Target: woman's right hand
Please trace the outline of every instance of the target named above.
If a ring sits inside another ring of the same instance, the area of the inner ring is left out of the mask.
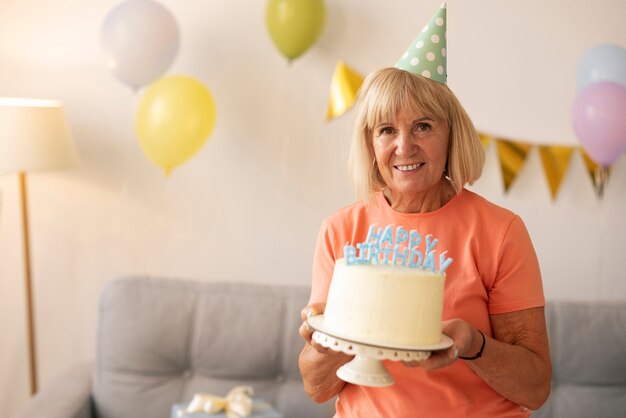
[[[300,326],[299,333],[306,343],[311,345],[319,352],[324,353],[328,352],[328,349],[318,344],[312,340],[312,335],[315,330],[314,330],[308,325],[307,321],[310,317],[320,315],[324,313],[326,304],[324,303],[312,303],[303,308],[301,312],[302,325]]]
[[[339,379],[336,375],[337,369],[352,359],[352,357],[341,352],[336,352],[328,348],[324,347],[312,340],[312,335],[314,331],[307,323],[307,319],[312,316],[323,314],[325,309],[325,303],[312,303],[305,307],[301,312],[302,325],[300,326],[299,333],[306,343],[300,354],[299,361],[299,365],[304,384],[304,389],[313,400],[317,402],[325,402],[339,393],[345,385],[345,382]]]

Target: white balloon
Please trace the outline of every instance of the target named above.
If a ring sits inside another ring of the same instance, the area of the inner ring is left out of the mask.
[[[179,43],[179,31],[177,23],[172,14],[162,5],[152,0],[128,0],[114,7],[106,17],[102,25],[100,34],[101,46],[105,56],[107,66],[120,81],[134,89],[144,86],[160,77],[171,65],[177,54]]]
[[[626,87],[626,49],[617,44],[600,44],[588,50],[580,61],[577,70],[577,83],[580,90],[590,84],[606,81],[620,84]]]

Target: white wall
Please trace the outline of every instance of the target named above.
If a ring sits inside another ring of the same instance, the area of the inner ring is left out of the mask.
[[[40,383],[44,382],[75,361],[94,357],[97,299],[103,285],[112,278],[137,273],[214,280],[307,284],[317,228],[323,217],[354,199],[345,174],[345,145],[353,115],[349,113],[327,124],[324,119],[330,80],[336,62],[342,59],[362,74],[394,63],[438,6],[438,0],[408,1],[343,0],[327,1],[327,24],[317,45],[289,66],[271,43],[264,25],[265,1],[163,0],[178,20],[183,37],[178,57],[168,74],[186,74],[202,80],[213,92],[218,108],[217,124],[209,143],[190,161],[167,178],[141,153],[132,130],[138,98],[108,73],[98,52],[98,30],[104,17],[117,0],[3,0],[0,4],[0,95],[63,99],[82,159],[81,165],[73,171],[29,176]],[[626,45],[626,3],[620,0],[566,0],[542,1],[450,0],[448,6],[449,82],[481,130],[510,138],[555,144],[577,145],[568,114],[576,94],[575,68],[583,53],[599,41]],[[556,201],[551,200],[536,152],[508,194],[504,196],[493,146],[483,176],[473,189],[521,214],[528,225],[540,258],[548,298],[595,299],[625,299],[626,295],[624,247],[626,243],[626,162],[623,157],[615,166],[604,199],[598,200],[577,155]],[[28,389],[17,178],[10,174],[0,178],[0,416],[11,416],[28,397]]]

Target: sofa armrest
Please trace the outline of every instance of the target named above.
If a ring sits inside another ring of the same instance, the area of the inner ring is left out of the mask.
[[[32,398],[26,404],[14,418],[92,418],[91,389],[92,385],[93,361],[76,365],[51,380]]]

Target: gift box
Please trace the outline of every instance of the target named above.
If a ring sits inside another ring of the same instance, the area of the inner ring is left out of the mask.
[[[180,403],[172,405],[171,418],[227,418],[227,414],[223,411],[213,414],[197,412],[190,413],[184,412],[189,404],[187,403]],[[252,413],[247,417],[252,418],[283,418],[283,415],[277,411],[268,403],[260,399],[254,399],[252,403]]]

